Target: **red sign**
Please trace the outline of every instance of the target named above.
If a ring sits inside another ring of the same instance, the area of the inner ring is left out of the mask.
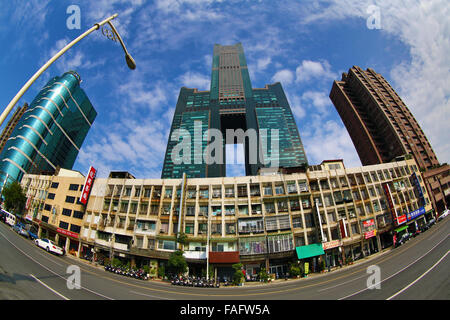
[[[367,239],[375,236],[376,234],[376,230],[371,230],[373,231],[365,232],[364,235],[365,239]]]
[[[59,228],[58,227],[56,231],[61,234],[75,238],[78,238],[79,236],[78,234],[64,229]]]
[[[369,219],[364,221],[363,220],[363,224],[364,228],[367,228],[374,225],[374,219]]]
[[[86,178],[85,182],[80,198],[80,202],[85,205],[87,204],[87,202],[96,174],[96,169],[91,166],[89,170],[89,172]]]
[[[398,216],[397,221],[397,225],[399,225],[405,223],[407,220],[406,214],[402,214],[404,215]]]
[[[342,243],[340,240],[333,240],[328,242],[322,243],[323,250],[326,250],[334,248],[339,247],[343,244]]]

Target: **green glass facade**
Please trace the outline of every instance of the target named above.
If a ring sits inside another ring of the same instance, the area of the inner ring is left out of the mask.
[[[226,143],[244,143],[246,175],[256,175],[259,169],[265,167],[301,167],[307,165],[307,160],[297,127],[288,102],[280,83],[269,85],[262,89],[253,89],[251,83],[242,44],[228,46],[214,45],[210,91],[199,91],[195,89],[181,88],[176,107],[168,142],[162,173],[162,178],[180,178],[184,172],[189,177],[226,177]],[[201,121],[202,130],[216,129],[222,133],[222,157],[216,157],[214,163],[208,163],[203,155],[208,151],[208,144],[215,143],[215,139],[208,140],[203,130],[201,138],[196,135],[194,129],[195,120]],[[179,153],[180,145],[186,141],[180,135],[180,128],[191,141],[191,157],[184,158],[185,162],[180,162],[183,153]],[[231,141],[226,140],[228,130],[243,131],[244,135]],[[194,149],[195,139],[201,139],[202,150],[198,148],[199,144]],[[194,163],[194,159],[204,158],[202,163]]]
[[[78,74],[72,71],[50,80],[34,99],[19,121],[7,142],[0,156],[0,184],[4,183],[7,176],[10,181],[20,181],[25,173],[38,173],[45,172],[54,173],[57,167],[71,169],[86,136],[97,114],[85,93],[80,87],[80,78]]]

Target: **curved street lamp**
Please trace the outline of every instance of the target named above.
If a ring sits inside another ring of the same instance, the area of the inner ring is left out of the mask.
[[[97,23],[92,27],[81,35],[75,39],[63,48],[42,66],[26,83],[11,101],[0,116],[0,128],[3,123],[17,102],[40,75],[55,61],[68,50],[74,45],[91,33],[101,27],[107,23],[109,24],[112,30],[113,34],[113,40],[118,39],[125,53],[126,62],[129,68],[133,70],[136,68],[136,64],[134,60],[128,52],[119,34],[114,26],[111,21],[116,18],[119,14],[115,14],[99,23]]]

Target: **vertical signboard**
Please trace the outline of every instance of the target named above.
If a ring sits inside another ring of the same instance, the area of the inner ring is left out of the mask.
[[[388,183],[383,184],[383,186],[385,192],[389,207],[392,214],[395,225],[397,226],[401,224],[406,222],[406,215],[398,216],[396,209],[395,209],[393,200]]]
[[[96,169],[91,166],[90,168],[83,187],[79,201],[83,204],[86,205],[91,189],[92,186],[96,175]]]

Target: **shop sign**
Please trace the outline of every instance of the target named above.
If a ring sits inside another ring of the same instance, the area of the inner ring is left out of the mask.
[[[400,216],[397,219],[397,225],[400,225],[406,222],[407,220],[406,215],[404,214]]]
[[[367,219],[369,220],[364,220],[363,223],[364,228],[370,228],[368,227],[374,226],[374,219]]]
[[[410,221],[421,215],[425,214],[425,209],[424,207],[420,207],[420,208],[412,212],[406,214],[406,217],[407,221]]]
[[[79,201],[83,204],[86,205],[91,189],[92,186],[96,175],[96,169],[91,166],[90,168],[87,176],[85,182]]]
[[[343,244],[342,243],[340,240],[333,240],[328,242],[322,243],[322,246],[325,251],[326,250],[334,248],[339,247]]]
[[[61,234],[72,237],[73,238],[78,238],[79,236],[78,234],[64,229],[59,228],[58,227],[56,231]]]
[[[367,239],[371,238],[375,236],[376,236],[377,231],[375,228],[374,230],[367,232],[364,233],[364,238]]]
[[[419,198],[423,199],[424,198],[423,191],[420,185],[420,183],[417,176],[415,172],[414,172],[411,177],[416,188],[419,194]]]

